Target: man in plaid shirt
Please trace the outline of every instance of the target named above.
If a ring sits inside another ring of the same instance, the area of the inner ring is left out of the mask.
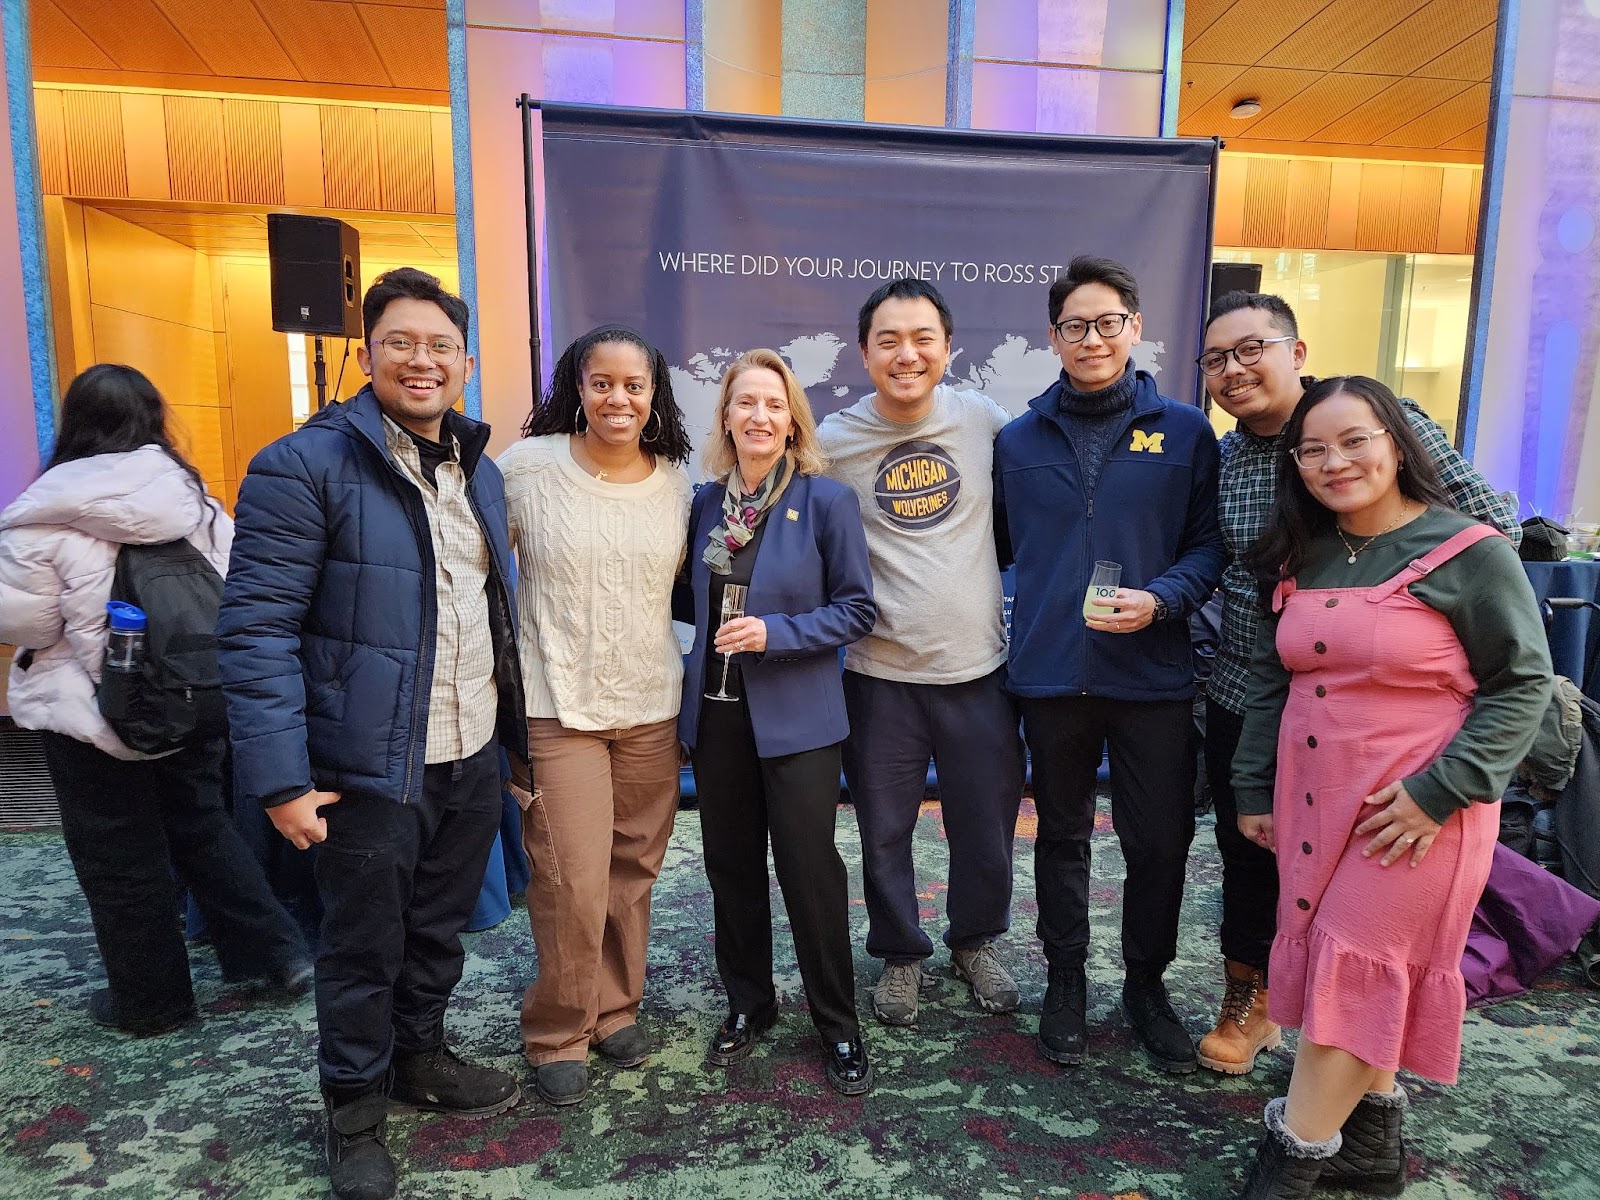
[[[1211,399],[1239,423],[1222,438],[1219,513],[1229,559],[1222,581],[1223,611],[1221,640],[1207,692],[1205,764],[1216,810],[1216,834],[1223,865],[1223,910],[1221,937],[1227,990],[1217,1024],[1197,1047],[1200,1064],[1226,1074],[1251,1072],[1257,1055],[1278,1045],[1282,1031],[1267,1018],[1268,956],[1275,932],[1278,880],[1275,855],[1239,834],[1230,767],[1241,732],[1260,602],[1259,586],[1240,561],[1245,551],[1264,530],[1273,503],[1281,432],[1312,378],[1300,376],[1307,352],[1290,305],[1276,295],[1233,291],[1214,301],[1199,362]],[[1516,544],[1522,538],[1514,506],[1499,496],[1415,401],[1402,398],[1401,405],[1458,509],[1502,529]]]

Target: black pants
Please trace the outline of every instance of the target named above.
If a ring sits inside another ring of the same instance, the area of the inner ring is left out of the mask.
[[[407,805],[346,790],[339,802],[322,810],[328,832],[317,861],[316,876],[324,912],[316,976],[320,1071],[323,1089],[340,1104],[383,1087],[393,1054],[430,1050],[443,1043],[445,1006],[463,971],[464,953],[459,936],[473,910],[501,817],[499,746],[493,740],[467,759],[426,766],[421,799]]]
[[[891,681],[846,670],[843,682],[851,732],[844,748],[844,769],[860,831],[868,924],[867,953],[893,964],[928,959],[934,947],[920,925],[921,910],[911,848],[931,757],[936,765],[943,821],[949,850],[946,944],[955,949],[971,949],[994,940],[1009,929],[1013,874],[1012,853],[1024,772],[1016,706],[1003,690],[1004,668],[967,683],[940,685]]]
[[[1236,799],[1231,783],[1231,765],[1243,729],[1243,718],[1213,701],[1207,701],[1206,769],[1215,806],[1216,838],[1222,864],[1222,897],[1221,948],[1225,958],[1266,971],[1276,928],[1276,912],[1279,890],[1276,855],[1247,839],[1238,831]]]
[[[179,881],[190,890],[208,925],[225,979],[238,980],[265,976],[308,953],[297,927],[273,895],[261,867],[242,840],[224,806],[221,766],[225,747],[221,740],[156,759],[126,762],[70,737],[45,731],[41,741],[60,806],[65,844],[88,904],[108,983],[121,1020],[130,1026],[156,1024],[191,1011],[195,1006],[183,933]]]
[[[714,896],[716,961],[732,1012],[757,1012],[774,1004],[772,919],[767,858],[769,834],[775,871],[789,917],[799,968],[813,1022],[825,1043],[858,1038],[852,951],[848,925],[847,873],[834,841],[840,772],[839,745],[773,758],[758,758],[746,702],[704,701],[693,764],[698,792],[705,865]]]
[[[1134,702],[1091,697],[1028,698],[1022,701],[1025,736],[1032,755],[1034,795],[1038,816],[1035,869],[1039,911],[1039,935],[1051,965],[1077,965],[1085,961],[1089,942],[1088,897],[1091,836],[1094,824],[1096,772],[1104,750],[1109,749],[1112,821],[1126,861],[1122,914],[1121,948],[1126,970],[1134,974],[1160,973],[1174,959],[1187,856],[1194,833],[1193,790],[1194,768],[1192,706],[1189,700]]]

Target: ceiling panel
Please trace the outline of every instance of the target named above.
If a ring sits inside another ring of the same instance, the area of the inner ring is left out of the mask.
[[[1315,84],[1321,77],[1318,73],[1257,67],[1244,70],[1224,91],[1219,92],[1207,103],[1196,108],[1187,122],[1180,122],[1180,133],[1188,133],[1190,127],[1205,130],[1204,136],[1214,132],[1226,136],[1246,136],[1251,128],[1301,92]],[[1229,111],[1238,100],[1247,97],[1257,98],[1263,106],[1263,114],[1248,120],[1235,120],[1229,117]]]
[[[217,0],[155,0],[163,13],[193,47],[211,73],[218,75],[296,80],[301,78],[284,49],[256,8],[250,3],[233,3],[228,6],[226,21],[220,21]]]
[[[1180,93],[1180,120],[1187,118],[1191,112],[1212,99],[1246,70],[1234,65],[1193,63],[1185,61],[1182,65],[1183,88]]]
[[[194,206],[150,204],[101,206],[108,214],[205,253],[267,258],[267,232],[265,214],[210,209]],[[354,218],[343,217],[358,232],[362,249],[374,258],[389,260],[400,258],[423,264],[455,260],[457,251],[454,225],[427,220]]]
[[[1392,81],[1391,86],[1339,119],[1307,136],[1307,141],[1346,144],[1370,144],[1466,90],[1470,85],[1451,80],[1432,80],[1409,77]]]
[[[179,32],[151,0],[64,0],[63,11],[121,68],[134,71],[183,73],[206,72],[206,66]]]
[[[1388,32],[1395,24],[1421,8],[1429,0],[1388,0],[1384,3],[1375,3],[1371,0],[1334,0],[1261,58],[1261,65],[1329,71]]]
[[[313,81],[342,82],[381,86],[393,85],[375,49],[357,18],[356,5],[348,3],[325,3],[320,0],[274,0],[264,7],[263,15],[304,79]]]
[[[1477,152],[1472,130],[1487,119],[1487,82],[1492,66],[1498,0],[1199,0],[1185,7],[1184,87],[1180,97],[1178,133],[1188,136],[1222,136],[1237,149],[1355,155],[1382,147],[1380,157],[1411,157],[1396,150],[1415,150],[1419,158],[1461,163]],[[1231,120],[1229,109],[1246,98],[1259,101],[1263,111],[1250,121]]]
[[[1327,5],[1328,0],[1236,0],[1204,32],[1185,44],[1183,57],[1211,63],[1253,64]]]
[[[1380,139],[1377,144],[1386,146],[1435,148],[1459,136],[1482,122],[1488,107],[1488,86],[1471,84],[1466,90]]]
[[[1410,74],[1494,23],[1496,13],[1494,0],[1432,0],[1429,4],[1399,23],[1394,28],[1339,66],[1341,70]]]
[[[93,83],[231,92],[318,94],[310,85],[324,85],[326,98],[392,98],[407,103],[449,94],[445,0],[37,0],[33,7],[32,48],[36,79],[46,82]]]
[[[1485,149],[1487,129],[1487,123],[1483,123],[1442,144],[1442,148],[1457,150],[1476,151],[1481,153]]]
[[[1250,137],[1282,141],[1300,141],[1352,111],[1383,91],[1395,82],[1393,78],[1373,75],[1327,74],[1319,77],[1310,85],[1253,123],[1250,129]]]
[[[1496,34],[1496,28],[1492,24],[1413,72],[1418,76],[1460,79],[1473,82],[1489,82],[1492,73]]]
[[[449,88],[446,29],[444,20],[423,19],[415,10],[378,4],[362,4],[359,8],[361,19],[392,81],[398,85],[446,92]]]
[[[67,67],[93,69],[109,69],[117,65],[94,42],[90,36],[67,16],[52,0],[35,0],[30,12],[33,63],[36,70],[41,67]]]

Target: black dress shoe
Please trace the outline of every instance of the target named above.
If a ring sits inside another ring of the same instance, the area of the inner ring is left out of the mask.
[[[847,1096],[861,1095],[871,1089],[874,1071],[861,1038],[857,1037],[848,1041],[828,1044],[826,1060],[826,1075],[828,1083],[836,1090]]]
[[[714,1034],[707,1051],[707,1060],[712,1066],[729,1067],[747,1057],[753,1050],[758,1037],[772,1028],[776,1021],[777,1011],[775,1007],[752,1014],[732,1012]]]

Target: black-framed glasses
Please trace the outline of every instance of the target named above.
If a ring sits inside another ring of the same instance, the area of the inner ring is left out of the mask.
[[[391,335],[380,342],[389,360],[397,364],[405,364],[413,359],[416,347],[420,345],[425,349],[430,360],[438,366],[449,366],[455,363],[462,349],[461,345],[442,337],[420,341],[401,335]]]
[[[1126,312],[1103,313],[1090,321],[1080,318],[1067,318],[1054,323],[1052,327],[1057,336],[1067,343],[1076,343],[1085,340],[1091,325],[1103,339],[1113,338],[1119,335],[1133,315]]]
[[[1388,433],[1386,429],[1378,428],[1373,430],[1350,433],[1332,445],[1318,441],[1303,442],[1289,450],[1297,465],[1304,469],[1320,467],[1328,461],[1330,453],[1336,453],[1347,462],[1355,462],[1369,455],[1373,439]]]
[[[1218,349],[1207,351],[1194,360],[1205,376],[1218,376],[1226,367],[1228,356],[1232,355],[1241,366],[1253,365],[1261,359],[1268,345],[1295,340],[1294,334],[1265,339],[1247,339],[1228,349]]]

